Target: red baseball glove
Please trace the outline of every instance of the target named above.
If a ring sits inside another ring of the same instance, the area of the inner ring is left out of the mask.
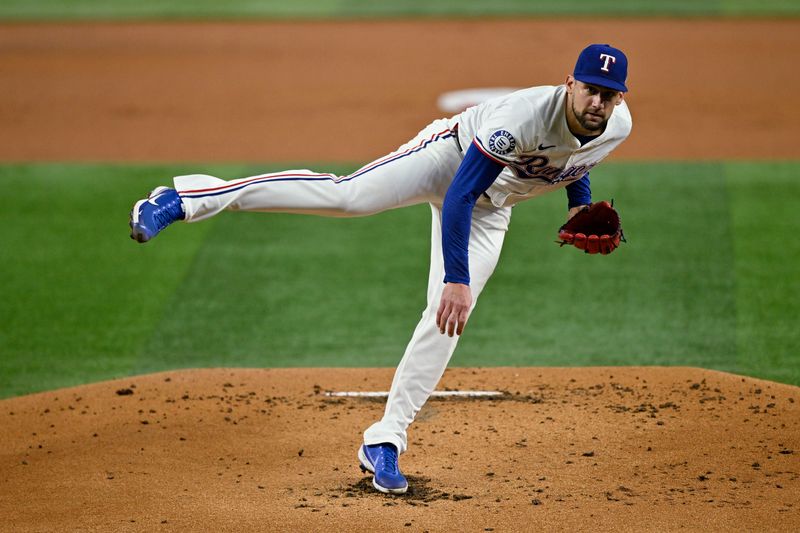
[[[558,236],[560,240],[556,242],[562,246],[568,244],[591,254],[608,254],[615,250],[625,239],[622,231],[619,214],[613,207],[613,203],[601,201],[585,207],[570,219],[560,228]]]

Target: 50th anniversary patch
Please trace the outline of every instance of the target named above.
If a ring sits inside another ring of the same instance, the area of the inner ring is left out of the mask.
[[[500,155],[505,155],[512,151],[516,147],[516,142],[513,136],[507,130],[499,130],[493,133],[489,139],[489,149],[493,152]]]

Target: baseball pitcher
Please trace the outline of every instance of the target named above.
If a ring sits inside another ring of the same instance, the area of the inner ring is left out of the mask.
[[[580,53],[573,71],[562,85],[528,88],[480,104],[450,118],[435,120],[399,149],[345,176],[302,169],[260,175],[229,181],[199,174],[174,177],[173,188],[159,187],[134,205],[130,215],[131,237],[144,244],[175,221],[197,222],[227,210],[301,213],[340,217],[362,216],[420,203],[430,204],[432,214],[431,257],[426,308],[398,365],[382,419],[366,429],[358,454],[361,468],[374,473],[373,484],[378,491],[403,494],[409,486],[398,465],[398,456],[408,448],[406,431],[440,380],[479,296],[497,263],[514,204],[563,188],[568,198],[568,222],[559,229],[559,241],[590,253],[611,253],[622,239],[619,217],[608,202],[592,203],[589,172],[628,137],[633,121],[624,100],[628,63],[624,52],[606,44],[591,44]]]

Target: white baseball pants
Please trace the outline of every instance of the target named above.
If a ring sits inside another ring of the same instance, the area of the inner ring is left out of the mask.
[[[402,453],[407,449],[407,429],[438,383],[457,345],[458,338],[439,334],[435,319],[444,285],[444,266],[441,247],[441,206],[444,196],[463,157],[448,119],[434,121],[413,139],[388,156],[377,160],[346,176],[302,170],[292,170],[227,181],[206,174],[174,177],[174,185],[183,202],[187,222],[202,220],[225,210],[303,213],[338,217],[361,216],[419,203],[430,203],[432,210],[431,260],[426,307],[395,373],[383,418],[365,431],[363,440],[367,444],[390,442]],[[469,246],[471,288],[474,305],[496,265],[510,218],[511,209],[480,203],[473,212]]]

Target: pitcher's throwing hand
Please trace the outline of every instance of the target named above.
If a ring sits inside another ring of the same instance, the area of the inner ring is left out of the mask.
[[[442,335],[446,333],[449,337],[453,337],[454,333],[460,336],[463,331],[469,315],[472,304],[472,300],[471,291],[468,285],[456,283],[447,283],[444,288],[436,318],[436,322]]]

